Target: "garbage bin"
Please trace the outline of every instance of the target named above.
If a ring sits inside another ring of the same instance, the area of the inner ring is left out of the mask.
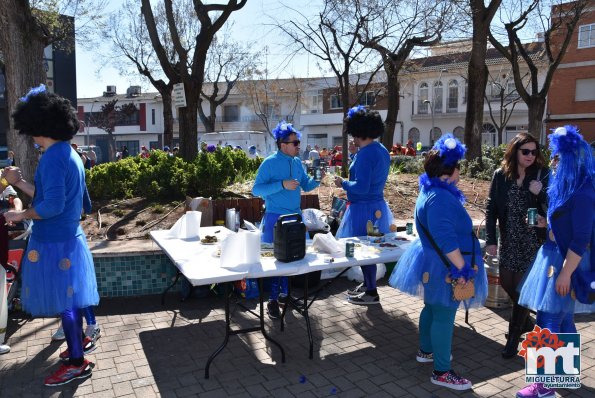
[[[499,264],[497,256],[491,256],[486,254],[484,258],[484,264],[486,271],[488,282],[488,295],[484,306],[492,308],[505,308],[511,306],[511,301],[508,295],[499,283]]]

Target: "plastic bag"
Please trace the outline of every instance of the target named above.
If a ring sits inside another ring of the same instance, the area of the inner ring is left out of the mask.
[[[330,254],[335,257],[340,257],[344,255],[344,247],[333,235],[328,233],[324,234],[320,233],[315,235],[312,243],[312,247],[317,251],[321,253],[325,253]]]
[[[302,218],[305,225],[308,231],[321,231],[328,232],[330,231],[330,227],[327,222],[327,217],[321,210],[309,208],[302,211]]]
[[[360,266],[352,267],[347,271],[347,279],[358,282],[364,282],[363,273]],[[378,280],[385,276],[386,272],[386,267],[384,263],[380,263],[375,265],[377,266],[376,280]]]

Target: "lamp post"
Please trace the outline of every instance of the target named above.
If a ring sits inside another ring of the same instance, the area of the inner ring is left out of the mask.
[[[430,108],[431,114],[431,120],[432,126],[430,134],[430,141],[433,145],[433,139],[432,137],[435,127],[434,112],[433,105],[432,101],[426,99],[426,100],[423,101],[424,104],[428,104]]]
[[[87,124],[86,122],[87,132],[87,142],[86,144],[89,150],[90,144],[90,131],[91,119],[93,116],[92,114],[94,105],[98,102],[98,100],[94,100],[92,104],[91,109],[89,115],[89,120]]]

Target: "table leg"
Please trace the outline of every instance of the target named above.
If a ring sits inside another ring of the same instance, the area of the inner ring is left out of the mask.
[[[206,364],[205,371],[205,379],[209,379],[209,371],[210,365],[216,356],[224,349],[227,344],[229,340],[230,330],[230,312],[229,299],[230,301],[229,292],[229,283],[224,283],[225,311],[225,335],[224,339],[222,343],[208,359]]]
[[[284,350],[280,344],[268,335],[265,329],[264,324],[264,303],[263,294],[264,296],[263,287],[263,283],[262,278],[258,278],[259,290],[259,296],[260,314],[259,318],[260,324],[260,330],[265,339],[276,345],[280,349],[282,357],[282,363],[285,363],[285,354]],[[284,310],[285,312],[285,307]]]
[[[209,373],[210,365],[218,354],[224,349],[228,342],[230,335],[260,331],[267,341],[268,340],[280,349],[282,358],[282,363],[285,363],[285,352],[281,345],[267,334],[264,325],[264,305],[263,294],[264,296],[262,279],[259,279],[259,307],[260,305],[259,318],[260,326],[256,327],[233,330],[231,328],[230,303],[230,286],[233,282],[224,283],[225,287],[224,291],[225,299],[225,336],[222,343],[208,359],[205,368],[205,379],[209,379]]]
[[[161,304],[164,305],[165,303],[165,297],[168,291],[177,283],[179,279],[182,274],[180,271],[177,271],[177,273],[175,279],[172,284],[169,285],[163,292],[161,298]]]

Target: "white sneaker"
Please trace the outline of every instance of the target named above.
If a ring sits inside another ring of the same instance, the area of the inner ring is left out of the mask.
[[[85,336],[88,337],[95,343],[100,336],[100,328],[98,324],[94,324],[96,325],[87,325],[85,329]]]
[[[65,340],[65,335],[62,326],[60,326],[52,336],[51,339],[53,341],[58,341]]]
[[[0,345],[0,356],[1,354],[5,354],[9,352],[10,352],[11,349],[10,346],[1,344],[3,345]]]

